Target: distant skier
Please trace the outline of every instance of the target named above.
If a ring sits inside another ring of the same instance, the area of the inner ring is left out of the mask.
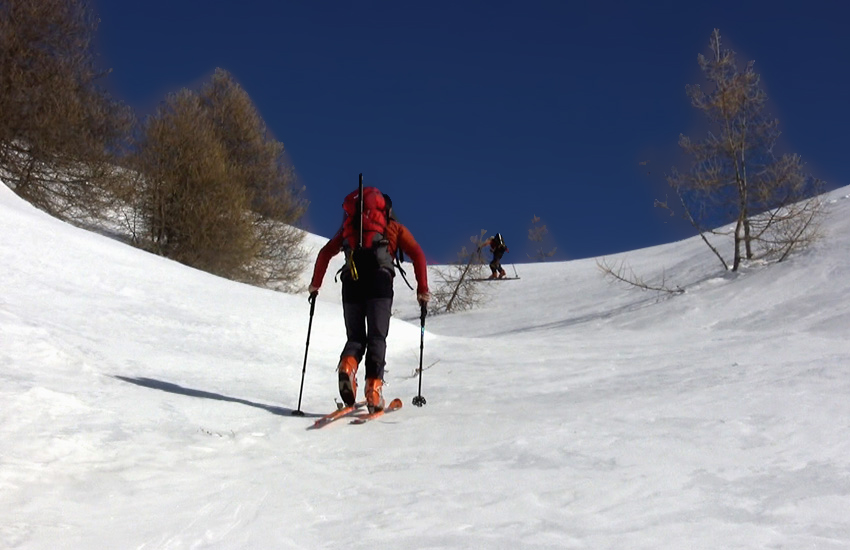
[[[385,405],[382,392],[387,337],[392,309],[394,268],[393,259],[398,248],[407,254],[413,263],[417,285],[417,299],[423,309],[430,299],[425,256],[409,230],[394,218],[390,197],[373,187],[365,187],[361,203],[358,189],[347,196],[343,205],[347,215],[342,226],[331,240],[319,251],[308,292],[313,296],[318,293],[330,260],[341,251],[345,251],[346,263],[341,272],[343,312],[347,338],[338,365],[339,395],[347,406],[355,404],[357,387],[356,376],[360,360],[365,356],[365,397],[369,412],[382,411]]]
[[[500,279],[505,277],[506,273],[501,264],[501,260],[504,254],[509,251],[500,233],[496,233],[495,236],[488,239],[482,243],[481,248],[485,248],[488,244],[493,255],[493,258],[489,265],[491,272],[490,279]]]

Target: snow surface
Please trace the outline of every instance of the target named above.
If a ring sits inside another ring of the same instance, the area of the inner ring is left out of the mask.
[[[414,294],[400,283],[389,342],[386,396],[403,398],[404,409],[363,427],[341,422],[318,431],[306,430],[317,415],[333,410],[336,388],[334,369],[344,337],[339,295],[330,269],[315,309],[300,418],[289,414],[297,407],[309,316],[306,295],[286,295],[226,281],[57,221],[29,206],[0,184],[0,547],[36,549],[328,548],[469,549],[625,549],[850,549],[850,187],[832,193],[823,238],[814,248],[778,265],[726,275],[704,244],[694,239],[621,255],[642,276],[665,274],[669,283],[688,286],[685,294],[673,297],[627,289],[603,279],[594,260],[516,266],[520,281],[483,283],[491,301],[478,311],[427,318],[422,392],[428,405],[415,408],[420,331]]]

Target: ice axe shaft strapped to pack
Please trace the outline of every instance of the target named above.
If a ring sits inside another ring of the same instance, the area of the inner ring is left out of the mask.
[[[364,204],[363,181],[363,174],[359,173],[358,197],[357,216],[359,217],[358,228],[358,239],[356,249],[363,249],[363,216]],[[354,259],[354,252],[355,248],[351,247],[348,251],[348,261],[352,280],[357,281],[359,277]]]
[[[359,205],[358,212],[360,217],[359,226],[359,231],[358,248],[363,248],[364,243],[363,234],[363,229],[364,225],[363,220],[364,203],[363,180],[363,176],[361,172],[359,175]]]

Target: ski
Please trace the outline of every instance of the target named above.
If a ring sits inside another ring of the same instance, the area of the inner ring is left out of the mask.
[[[308,429],[319,429],[341,418],[351,415],[366,405],[365,401],[361,401],[354,404],[354,405],[342,407],[316,420]]]
[[[514,280],[518,280],[521,278],[519,277],[504,277],[502,278],[474,278],[470,279],[471,281],[478,282],[486,282],[490,281],[494,282],[497,281]]]
[[[388,413],[390,413],[402,408],[403,404],[400,398],[394,398],[383,410],[356,416],[351,422],[351,424],[362,424],[380,417]]]

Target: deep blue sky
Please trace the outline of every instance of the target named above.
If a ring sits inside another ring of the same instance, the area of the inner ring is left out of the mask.
[[[512,250],[505,261],[527,261],[527,234],[533,214],[546,224],[560,260],[596,256],[677,240],[691,234],[690,227],[652,205],[669,194],[663,175],[674,165],[685,168],[676,144],[680,133],[703,138],[702,119],[685,96],[685,84],[701,82],[696,56],[707,51],[711,29],[719,27],[726,46],[736,50],[740,63],[753,60],[783,133],[782,149],[800,154],[811,173],[834,187],[850,184],[848,153],[850,122],[850,9],[842,2],[681,2],[643,2],[491,1],[342,1],[94,0],[101,21],[97,39],[112,92],[145,116],[170,92],[200,86],[217,66],[229,71],[248,92],[276,138],[285,145],[311,203],[304,226],[313,232],[330,238],[340,224],[342,198],[357,186],[358,175],[392,195],[399,217],[416,236],[431,262],[446,262],[481,229],[502,232]]]

